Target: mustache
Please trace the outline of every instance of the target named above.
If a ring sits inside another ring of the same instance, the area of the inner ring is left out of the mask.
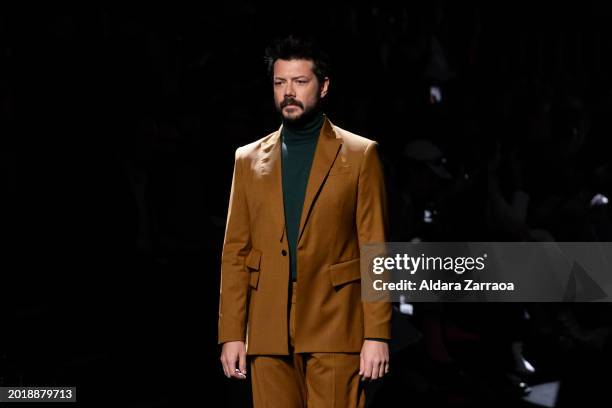
[[[282,101],[281,106],[280,104],[281,109],[285,107],[290,105],[294,105],[299,107],[303,109],[303,104],[299,101],[293,98],[287,98]]]

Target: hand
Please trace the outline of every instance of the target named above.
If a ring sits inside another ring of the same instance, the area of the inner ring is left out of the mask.
[[[359,375],[363,376],[362,381],[367,380],[374,380],[383,377],[389,370],[389,351],[388,344],[385,342],[373,340],[365,340],[361,350],[360,361],[360,368]]]
[[[246,349],[244,341],[231,341],[223,344],[220,359],[223,367],[224,373],[228,378],[242,379],[246,379],[247,370],[246,367]]]

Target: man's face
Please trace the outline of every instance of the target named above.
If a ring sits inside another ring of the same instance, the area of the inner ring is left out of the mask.
[[[273,82],[275,105],[278,110],[286,122],[296,122],[317,107],[320,99],[326,95],[330,79],[326,78],[321,85],[313,71],[313,61],[301,59],[285,60],[280,59],[275,61],[274,65]]]

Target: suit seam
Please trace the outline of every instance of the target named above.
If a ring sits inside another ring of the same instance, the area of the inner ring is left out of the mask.
[[[333,372],[332,383],[332,407],[336,407],[337,399],[337,393],[336,395],[337,389],[337,370],[336,353],[331,353],[332,359],[332,368]]]

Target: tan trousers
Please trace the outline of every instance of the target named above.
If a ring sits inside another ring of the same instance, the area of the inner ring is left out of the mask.
[[[252,385],[254,408],[363,408],[365,404],[365,390],[358,374],[359,370],[360,357],[358,353],[293,353],[295,326],[295,319],[294,312],[297,293],[297,283],[293,281],[289,318],[290,356],[255,356],[251,358],[250,369]]]

